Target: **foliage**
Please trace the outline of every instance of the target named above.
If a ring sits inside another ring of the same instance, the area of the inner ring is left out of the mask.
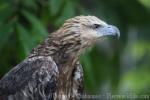
[[[126,90],[130,91],[130,89],[134,91],[139,94],[144,94],[142,93],[150,94],[150,84],[150,65],[149,61],[150,57],[149,35],[150,17],[150,5],[148,0],[79,0],[16,0],[1,0],[0,3],[0,56],[1,54],[0,63],[0,77],[2,77],[9,69],[17,64],[25,58],[37,44],[41,42],[47,35],[59,27],[67,19],[76,15],[95,15],[100,18],[106,21],[119,27],[121,32],[121,36],[120,40],[110,39],[103,41],[99,43],[81,57],[81,61],[83,65],[85,73],[85,85],[88,92],[97,93],[105,91],[122,91]],[[141,90],[145,92],[141,92]]]

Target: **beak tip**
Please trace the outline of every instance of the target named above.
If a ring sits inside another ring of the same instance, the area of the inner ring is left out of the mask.
[[[118,40],[120,37],[120,31],[116,26],[112,26],[111,25],[112,29],[111,31],[113,35],[117,36]]]
[[[120,32],[118,28],[117,30],[117,37],[119,40],[120,36]]]

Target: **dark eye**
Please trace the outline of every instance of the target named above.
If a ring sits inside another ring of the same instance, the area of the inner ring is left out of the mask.
[[[99,24],[94,24],[93,27],[93,29],[96,29],[101,27],[101,25]]]

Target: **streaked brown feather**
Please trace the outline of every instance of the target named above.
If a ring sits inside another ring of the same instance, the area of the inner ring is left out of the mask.
[[[79,63],[79,55],[88,47],[92,44],[94,39],[91,36],[92,32],[88,29],[91,23],[94,22],[99,22],[101,21],[97,18],[93,16],[77,16],[77,17],[67,20],[62,27],[48,36],[48,38],[35,48],[27,58],[27,59],[23,61],[23,62],[12,69],[9,73],[4,76],[0,82],[0,95],[4,95],[5,100],[46,100],[52,99],[57,100],[72,100],[79,99],[78,96],[82,94],[83,90],[83,72],[82,67]],[[37,61],[41,61],[38,64]]]

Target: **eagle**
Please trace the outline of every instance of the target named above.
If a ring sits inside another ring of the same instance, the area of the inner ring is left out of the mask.
[[[64,23],[59,29],[52,33],[48,35],[48,37],[43,41],[35,48],[32,51],[23,61],[14,67],[6,74],[1,78],[0,83],[0,97],[4,100],[75,100],[82,99],[81,97],[83,93],[84,88],[83,84],[84,80],[83,75],[83,69],[79,61],[80,55],[85,52],[85,50],[93,45],[96,41],[101,39],[106,36],[110,35],[119,37],[120,33],[118,28],[112,25],[110,25],[105,22],[94,16],[86,16],[82,15],[66,20]]]

